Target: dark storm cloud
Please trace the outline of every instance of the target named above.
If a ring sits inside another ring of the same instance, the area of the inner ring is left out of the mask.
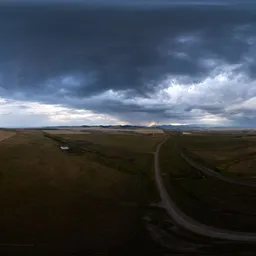
[[[0,95],[10,98],[39,101],[54,104],[58,103],[65,104],[70,107],[91,109],[100,113],[108,113],[120,117],[131,116],[135,113],[149,114],[145,119],[152,117],[160,121],[170,117],[176,118],[187,115],[188,109],[200,108],[211,114],[219,114],[224,111],[225,106],[204,106],[198,107],[198,102],[192,102],[184,107],[183,112],[167,113],[170,106],[145,106],[137,102],[130,103],[117,98],[94,100],[90,99],[109,90],[121,92],[123,99],[130,99],[138,97],[147,99],[168,85],[163,82],[169,77],[179,77],[185,83],[199,83],[212,74],[212,70],[221,62],[230,65],[243,63],[242,72],[247,75],[249,79],[254,79],[256,72],[256,65],[253,59],[247,60],[256,53],[254,45],[255,35],[254,28],[256,21],[255,13],[256,5],[252,4],[245,4],[241,5],[242,1],[210,1],[199,4],[199,1],[172,2],[168,1],[150,2],[152,8],[143,8],[144,1],[122,1],[116,6],[113,0],[109,6],[84,5],[74,6],[57,5],[31,6],[27,5],[16,7],[0,7]],[[244,101],[249,97],[245,95]],[[126,8],[128,3],[131,8]],[[82,3],[87,1],[76,1]],[[133,118],[128,117],[129,121]]]

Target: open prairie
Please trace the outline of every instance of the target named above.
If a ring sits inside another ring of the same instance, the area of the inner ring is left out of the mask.
[[[192,136],[182,136],[180,142],[180,146],[185,150],[187,155],[188,155],[195,160],[203,164],[216,170],[224,175],[246,178],[254,177],[256,174],[256,139],[256,132],[252,131],[234,131],[232,132],[206,133],[202,134],[195,134]]]
[[[68,130],[62,129],[57,129],[53,130],[42,130],[45,132],[51,134],[89,134],[91,133],[87,131],[83,131],[72,129],[66,129]]]
[[[15,135],[15,132],[9,131],[0,130],[0,142],[6,139],[10,138]]]
[[[60,149],[61,142],[52,134],[45,133],[41,131],[19,131],[16,135],[0,143],[0,201],[1,207],[0,230],[0,244],[37,246],[44,245],[50,248],[65,247],[67,251],[76,248],[86,248],[87,252],[96,248],[100,251],[116,249],[123,245],[122,250],[138,239],[143,229],[141,229],[141,211],[146,204],[156,196],[154,184],[152,177],[153,151],[156,144],[163,139],[162,135],[153,136],[143,135],[116,135],[104,133],[84,134],[57,134],[66,139],[77,151],[63,153]],[[90,145],[86,146],[85,140],[90,141]]]
[[[244,186],[230,183],[206,175],[190,165],[181,155],[179,151],[180,148],[195,161],[208,167],[211,168],[219,173],[218,166],[226,164],[230,164],[229,169],[219,171],[224,175],[237,165],[237,170],[232,169],[238,173],[256,175],[256,170],[245,164],[238,169],[238,165],[247,161],[251,161],[255,164],[255,143],[254,136],[244,136],[240,137],[241,133],[231,134],[225,134],[221,133],[211,134],[197,133],[199,134],[181,135],[173,135],[169,139],[163,146],[160,152],[160,160],[161,168],[167,189],[170,195],[181,209],[187,214],[200,222],[208,225],[227,229],[243,231],[256,231],[255,219],[256,215],[256,209],[255,204],[256,192],[255,187]],[[238,180],[244,176],[232,175]]]
[[[133,128],[135,129],[127,128],[111,128],[93,127],[83,127],[79,128],[72,128],[72,130],[85,131],[97,131],[111,133],[120,133],[124,134],[129,133],[134,133],[150,134],[154,133],[155,134],[162,134],[164,133],[163,130],[156,128]]]

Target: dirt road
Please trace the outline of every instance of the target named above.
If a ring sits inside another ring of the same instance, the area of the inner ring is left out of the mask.
[[[187,156],[180,150],[179,149],[180,154],[189,164],[203,173],[209,176],[217,178],[223,181],[228,182],[234,184],[246,186],[256,187],[256,182],[245,181],[243,180],[238,180],[228,177],[226,177],[215,171],[200,164],[194,161]]]
[[[175,204],[172,200],[166,189],[162,178],[161,171],[159,165],[159,152],[162,146],[169,138],[159,144],[155,153],[155,175],[157,187],[161,198],[163,207],[165,208],[168,214],[173,220],[179,226],[192,232],[196,234],[205,236],[213,238],[229,240],[235,241],[252,242],[256,242],[256,233],[238,232],[231,231],[227,230],[219,229],[209,226],[200,223],[192,219],[181,211]]]

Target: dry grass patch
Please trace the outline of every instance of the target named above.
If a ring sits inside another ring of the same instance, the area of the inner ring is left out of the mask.
[[[6,139],[10,138],[16,134],[15,132],[5,131],[0,131],[0,141],[6,140]]]
[[[153,133],[154,134],[163,134],[164,133],[163,130],[159,129],[135,129],[134,131],[138,133],[149,134]]]
[[[224,175],[244,177],[248,175],[255,175],[254,160],[256,156],[256,149],[255,142],[253,134],[248,135],[241,132],[231,133],[226,133],[224,134],[219,132],[214,134],[205,134],[200,136],[188,137],[180,137],[179,145],[185,149],[186,154],[196,161],[212,169],[220,172]]]
[[[93,131],[99,131],[108,133],[112,133],[116,134],[116,133],[120,134],[133,133],[152,134],[163,134],[164,132],[160,129],[148,128],[144,128],[128,129],[110,128],[102,128],[98,127],[100,128],[86,128]]]
[[[254,175],[255,177],[256,163],[256,157],[249,159],[241,161],[241,162],[236,163],[232,165],[228,168],[228,171],[232,173],[237,173],[241,175],[241,174],[246,175]]]
[[[86,152],[82,155],[70,155],[60,151],[58,143],[51,139],[44,137],[42,132],[29,134],[20,132],[14,137],[0,143],[0,201],[1,207],[0,230],[0,243],[41,243],[49,246],[53,244],[61,247],[70,246],[85,248],[90,246],[94,248],[109,248],[122,245],[131,238],[138,228],[138,213],[140,205],[147,201],[147,184],[153,157],[140,159],[145,155],[136,153],[131,154],[132,160],[125,155],[115,155],[111,151],[108,156],[102,154],[106,152],[92,153]],[[120,140],[106,134],[105,143],[109,145],[118,144]],[[123,166],[127,166],[130,160],[133,168],[131,173],[123,171]],[[109,146],[108,151],[116,150]]]
[[[56,133],[56,135],[69,134],[90,134],[90,132],[87,132],[78,130],[74,130],[70,129],[72,130],[43,130],[44,132],[55,135]]]
[[[229,146],[233,148],[240,148],[238,154],[243,152],[241,145],[246,147],[240,139],[236,141],[231,138],[222,138],[218,137],[210,138],[206,137],[201,139],[197,138],[191,142],[190,136],[185,138],[182,136],[173,136],[161,147],[160,154],[160,162],[161,170],[167,175],[163,175],[167,190],[172,198],[180,208],[183,211],[189,216],[205,224],[216,227],[244,231],[251,231],[255,232],[256,228],[255,218],[256,214],[255,200],[256,196],[256,192],[254,188],[227,183],[211,177],[203,177],[200,172],[192,167],[182,158],[177,150],[176,146],[184,138],[183,144],[191,148],[205,148],[205,150],[213,148],[217,150],[219,145],[222,151],[220,155],[226,155],[235,152],[236,150],[223,151],[223,147],[227,148]],[[237,163],[232,171],[237,173],[243,170],[248,169],[255,170],[255,160],[251,159]],[[200,154],[198,157],[202,157],[201,162],[199,158],[195,158],[200,164],[207,156]],[[215,159],[210,158],[212,154],[208,154],[208,159],[212,160],[213,168]],[[197,156],[191,155],[192,159]],[[225,141],[225,145],[221,143]],[[217,153],[220,151],[212,151]]]
[[[132,134],[126,133],[128,134],[117,133],[119,134],[97,132],[95,131],[90,134],[82,135],[84,134],[65,134],[58,136],[70,142],[75,141],[85,141],[113,148],[129,150],[133,152],[154,152],[157,145],[165,138],[164,134],[159,134],[151,135],[134,133]]]

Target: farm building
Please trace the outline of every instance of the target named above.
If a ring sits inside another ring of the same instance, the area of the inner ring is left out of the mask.
[[[60,146],[60,149],[63,151],[69,150],[71,148],[68,146]]]

